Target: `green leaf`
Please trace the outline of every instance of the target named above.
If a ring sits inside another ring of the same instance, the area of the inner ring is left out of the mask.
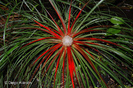
[[[107,33],[112,34],[117,34],[121,32],[121,30],[113,28],[109,28],[107,31]]]
[[[115,17],[111,18],[110,22],[117,25],[124,24],[124,20],[122,18],[118,17]]]

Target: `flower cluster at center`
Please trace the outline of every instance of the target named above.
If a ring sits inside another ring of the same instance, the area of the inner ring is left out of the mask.
[[[67,35],[63,37],[62,42],[64,46],[71,46],[73,42],[73,41],[72,37],[71,37]]]

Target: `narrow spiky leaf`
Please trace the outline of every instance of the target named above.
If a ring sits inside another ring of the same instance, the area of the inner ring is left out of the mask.
[[[49,31],[51,32],[51,34],[60,39],[62,38],[54,32],[50,30],[50,28],[45,26],[38,22],[34,20],[34,21],[42,27],[43,27]]]
[[[53,1],[54,3],[54,1],[49,0],[49,1],[53,7],[57,14],[62,24],[64,31],[65,34],[66,32],[66,28],[65,23],[59,12],[58,8],[55,8]]]
[[[69,71],[72,83],[73,87],[74,88],[75,88],[74,84],[73,75],[74,70],[75,72],[75,67],[74,62],[72,57],[71,48],[72,47],[67,47],[67,51],[68,59],[69,67]]]
[[[89,2],[89,0],[83,7],[78,14],[75,19],[74,22],[73,22],[71,27],[70,30],[71,31],[75,23],[79,17],[82,11],[86,6]]]
[[[54,22],[56,25],[61,36],[65,36],[64,35],[62,31],[56,22],[48,11],[46,10],[48,14]]]
[[[71,10],[72,0],[69,8],[69,12],[68,21],[68,34],[69,36],[71,31],[70,28],[70,22],[71,14]]]

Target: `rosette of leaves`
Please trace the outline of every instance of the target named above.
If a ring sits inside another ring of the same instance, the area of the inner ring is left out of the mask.
[[[32,84],[18,85],[19,86],[24,86],[31,87],[35,85],[35,84],[39,87],[49,88],[52,87],[62,87],[66,88],[72,86],[73,88],[77,87],[81,87],[88,88],[92,85],[94,88],[98,87],[97,83],[103,88],[108,88],[107,83],[104,78],[107,74],[110,78],[114,80],[120,85],[124,88],[123,80],[127,81],[131,84],[133,84],[130,78],[130,73],[128,72],[133,70],[131,66],[133,62],[132,55],[133,50],[127,46],[132,46],[132,36],[128,35],[128,32],[132,31],[132,27],[124,21],[121,31],[125,34],[120,33],[116,34],[117,40],[116,38],[108,37],[106,31],[114,26],[113,24],[108,25],[112,16],[107,14],[103,12],[95,11],[95,9],[105,0],[100,0],[99,2],[95,2],[95,6],[91,8],[86,5],[90,2],[87,2],[80,10],[76,7],[75,2],[70,1],[68,5],[65,2],[58,4],[59,2],[53,0],[49,0],[52,7],[56,14],[51,14],[46,8],[40,0],[40,5],[45,11],[42,13],[37,10],[35,5],[27,1],[23,1],[22,3],[18,3],[18,5],[21,5],[21,10],[23,4],[25,6],[30,10],[23,10],[18,14],[22,15],[21,21],[16,23],[10,27],[5,26],[3,35],[5,39],[7,35],[11,34],[10,43],[6,44],[4,40],[4,46],[0,50],[4,52],[0,57],[0,64],[1,76],[4,80],[9,81],[16,81],[20,82],[21,81],[32,82]],[[129,70],[126,71],[121,68],[121,63]],[[83,8],[86,8],[90,11],[88,12]],[[16,9],[15,6],[11,12]],[[56,18],[53,17],[52,15],[56,15]],[[5,30],[13,30],[9,32]],[[9,86],[8,84],[4,86]],[[8,14],[11,15],[12,13]]]

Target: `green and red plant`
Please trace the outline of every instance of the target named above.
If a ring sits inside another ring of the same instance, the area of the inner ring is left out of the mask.
[[[107,19],[111,19],[111,16],[104,16],[100,18],[95,17],[95,13],[91,19],[92,12],[105,0],[100,0],[90,11],[89,13],[81,14],[86,6],[89,2],[84,5],[83,7],[73,19],[72,16],[72,1],[71,1],[66,19],[64,20],[62,15],[54,0],[49,0],[50,3],[59,17],[60,22],[56,22],[56,21],[49,12],[45,9],[48,16],[41,15],[40,17],[44,17],[42,22],[36,17],[31,18],[31,17],[28,13],[24,13],[33,21],[32,25],[29,23],[23,22],[16,24],[18,25],[12,28],[16,31],[13,31],[13,37],[16,32],[18,38],[14,37],[12,45],[9,47],[5,47],[8,51],[5,55],[1,55],[1,70],[5,61],[11,60],[8,62],[13,70],[9,71],[11,77],[16,70],[15,69],[19,69],[17,74],[13,80],[19,79],[24,80],[26,76],[28,81],[33,81],[33,79],[39,77],[37,76],[41,74],[38,79],[40,79],[42,84],[47,85],[46,87],[50,87],[52,84],[52,79],[54,83],[54,87],[61,86],[66,87],[70,85],[69,81],[69,77],[70,77],[73,88],[75,88],[76,82],[78,83],[77,85],[81,87],[82,83],[85,88],[87,88],[91,86],[97,87],[94,81],[95,78],[100,84],[104,88],[108,87],[107,82],[105,82],[103,78],[99,69],[101,69],[112,78],[122,86],[123,86],[122,80],[118,77],[122,77],[122,79],[126,79],[129,83],[133,84],[125,75],[124,77],[124,72],[122,68],[121,68],[115,64],[114,60],[118,61],[121,65],[123,62],[128,69],[133,70],[130,66],[133,62],[132,55],[125,54],[125,52],[131,53],[133,50],[123,45],[119,45],[121,42],[125,44],[130,44],[124,41],[126,40],[117,41],[117,39],[109,39],[105,35],[108,28],[113,28],[113,25],[105,25],[107,24],[101,25],[100,23],[108,21]],[[115,19],[124,24],[128,24],[122,21],[117,19]],[[118,34],[117,37],[121,37],[122,34]],[[128,36],[123,34],[124,37],[130,38]],[[26,74],[30,74],[30,76],[28,78]],[[114,69],[115,73],[111,70]],[[41,14],[38,12],[39,16]],[[118,44],[113,42],[118,42]],[[67,78],[64,76],[67,75]],[[21,24],[21,26],[19,25],[17,24]],[[61,82],[62,80],[62,84],[60,84]]]

